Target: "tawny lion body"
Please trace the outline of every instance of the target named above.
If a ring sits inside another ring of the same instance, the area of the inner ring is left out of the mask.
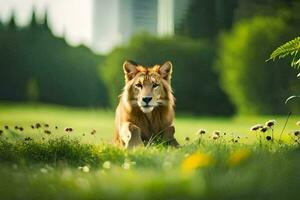
[[[171,62],[167,62],[162,65],[157,65],[147,68],[125,60],[123,67],[125,75],[125,81],[126,83],[123,92],[120,96],[120,100],[116,110],[115,125],[115,133],[114,142],[124,147],[129,148],[141,145],[159,135],[163,140],[165,142],[173,146],[178,146],[178,143],[174,137],[175,129],[173,125],[174,113],[174,103],[175,99],[173,95],[170,83],[172,68]]]

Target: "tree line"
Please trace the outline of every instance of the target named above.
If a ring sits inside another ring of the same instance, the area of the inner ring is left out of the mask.
[[[122,67],[124,60],[129,59],[145,65],[158,64],[170,59],[173,63],[174,69],[172,83],[176,97],[176,111],[183,113],[190,113],[206,115],[230,115],[238,113],[249,114],[282,114],[288,111],[299,111],[300,105],[296,103],[284,106],[284,98],[300,90],[296,82],[295,69],[282,66],[289,64],[290,60],[281,60],[277,63],[265,62],[274,48],[283,42],[292,38],[299,32],[300,16],[297,11],[300,5],[296,0],[256,0],[252,1],[240,0],[192,0],[189,8],[182,21],[176,29],[175,36],[161,38],[143,33],[135,36],[126,44],[115,48],[106,56],[93,54],[86,46],[70,47],[64,39],[53,36],[47,22],[47,15],[43,21],[37,20],[34,12],[29,26],[17,27],[13,16],[8,24],[0,24],[0,100],[9,101],[41,102],[77,106],[114,108],[124,83]]]

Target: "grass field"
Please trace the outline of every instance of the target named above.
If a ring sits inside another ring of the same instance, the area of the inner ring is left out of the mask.
[[[294,140],[300,138],[292,134],[286,134],[293,130],[297,130],[296,122],[300,119],[299,115],[291,117],[283,134],[284,142],[279,142],[279,136],[285,122],[286,116],[241,117],[229,118],[209,118],[178,115],[175,122],[176,136],[183,147],[176,149],[164,147],[160,145],[146,148],[140,148],[129,151],[118,148],[109,143],[113,133],[113,111],[88,110],[45,105],[7,104],[3,103],[0,106],[0,187],[1,199],[202,199],[296,199],[300,194],[299,188],[300,180],[300,153],[299,144]],[[258,123],[263,123],[270,119],[275,119],[276,123],[274,127],[275,138],[274,142],[264,139],[268,135],[273,135],[270,130],[265,133],[249,132],[251,126]],[[222,136],[217,139],[211,139],[213,130],[219,130]],[[200,137],[196,135],[198,128],[205,128],[207,133]],[[36,125],[38,122],[42,127],[32,129],[30,125]],[[74,130],[68,133],[63,130],[68,126]],[[16,131],[15,126],[19,127]]]

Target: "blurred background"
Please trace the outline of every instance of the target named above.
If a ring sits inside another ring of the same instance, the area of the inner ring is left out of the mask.
[[[183,114],[228,116],[248,114],[285,114],[289,111],[300,114],[300,102],[294,101],[285,106],[284,101],[287,97],[300,91],[300,83],[296,81],[297,70],[289,67],[291,60],[287,58],[276,61],[265,62],[273,50],[283,43],[299,35],[300,25],[300,0],[294,0],[128,0],[0,0],[0,102],[46,103],[89,108],[114,109],[124,83],[122,67],[124,60],[129,59],[145,65],[151,65],[171,60],[174,67],[172,83],[177,101],[176,111]]]

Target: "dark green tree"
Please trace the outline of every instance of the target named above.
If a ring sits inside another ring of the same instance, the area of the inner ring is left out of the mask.
[[[52,35],[51,31],[48,26],[46,14],[43,21],[37,19],[35,12],[33,12],[30,24],[26,27],[21,28],[16,26],[14,14],[6,27],[0,31],[0,51],[1,55],[0,66],[0,100],[16,101],[38,100],[43,102],[60,104],[78,106],[106,106],[106,91],[104,86],[97,74],[98,66],[103,61],[103,56],[93,54],[86,46],[70,47],[63,38],[58,38]]]

